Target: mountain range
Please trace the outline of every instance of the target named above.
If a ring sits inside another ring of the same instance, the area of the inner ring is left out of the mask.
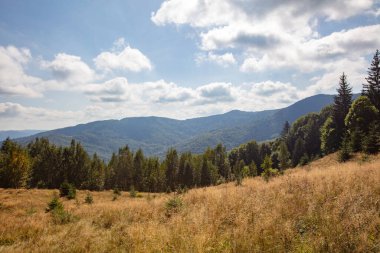
[[[15,139],[21,144],[25,144],[39,137],[45,137],[55,144],[64,146],[69,145],[72,139],[79,141],[90,154],[96,153],[105,160],[110,159],[111,155],[121,147],[127,145],[133,150],[142,149],[146,155],[163,156],[169,147],[174,147],[180,152],[190,151],[194,153],[201,153],[209,146],[214,146],[219,143],[223,143],[228,150],[250,140],[262,141],[272,139],[278,136],[285,121],[292,122],[302,115],[312,112],[318,112],[324,107],[332,103],[334,96],[321,94],[303,99],[285,108],[273,110],[250,112],[235,110],[219,115],[181,120],[159,117],[132,117],[119,120],[111,120],[97,121],[85,124],[37,133],[29,136]]]

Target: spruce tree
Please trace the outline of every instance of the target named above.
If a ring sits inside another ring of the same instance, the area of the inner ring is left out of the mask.
[[[329,147],[333,151],[340,147],[340,144],[342,140],[343,136],[345,132],[345,118],[348,113],[352,103],[352,89],[349,85],[347,81],[347,77],[344,72],[340,77],[339,86],[337,90],[338,94],[334,97],[333,114],[333,121],[335,126],[336,138],[335,142],[336,147]]]
[[[280,163],[279,166],[281,170],[284,170],[288,168],[289,166],[290,158],[290,154],[287,147],[286,143],[282,141],[280,144],[279,149],[279,159]]]
[[[203,159],[201,171],[201,186],[207,186],[211,184],[211,176],[209,162],[206,157],[204,154]]]
[[[380,73],[379,50],[376,50],[375,54],[371,63],[371,65],[368,70],[368,76],[366,79],[367,83],[363,85],[362,95],[364,95],[368,97],[373,105],[378,109],[376,110],[380,110]]]
[[[350,157],[350,151],[351,153],[350,144],[350,140],[348,134],[345,134],[343,138],[339,153],[338,156],[339,154],[338,158],[340,162],[343,162],[347,161]]]
[[[284,141],[285,140],[290,130],[290,125],[288,121],[285,121],[283,128],[281,132],[281,137]]]

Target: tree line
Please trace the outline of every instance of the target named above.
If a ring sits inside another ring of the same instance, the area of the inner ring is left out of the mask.
[[[333,104],[324,108],[318,113],[310,113],[299,118],[291,124],[285,122],[282,132],[276,140],[262,143],[251,141],[227,152],[226,147],[220,144],[213,148],[207,148],[203,154],[194,154],[187,152],[180,154],[173,148],[168,149],[163,161],[156,157],[146,157],[141,149],[134,152],[127,146],[119,149],[117,153],[113,154],[110,160],[107,164],[95,154],[91,156],[87,153],[81,144],[73,140],[69,147],[58,147],[45,138],[38,138],[24,147],[9,139],[3,142],[0,149],[0,187],[7,188],[18,188],[22,187],[37,188],[58,188],[64,183],[69,183],[77,188],[92,190],[114,189],[127,190],[134,189],[147,192],[168,192],[180,189],[214,185],[235,180],[240,183],[244,177],[261,175],[267,178],[282,172],[286,169],[299,165],[303,165],[315,159],[339,150],[339,157],[341,161],[347,160],[352,152],[378,153],[380,145],[379,135],[380,123],[380,80],[379,51],[377,50],[374,56],[360,97],[352,102],[352,91],[347,76],[343,73],[340,77],[336,95]]]

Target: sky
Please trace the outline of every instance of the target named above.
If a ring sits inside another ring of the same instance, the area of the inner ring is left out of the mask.
[[[355,93],[360,91],[375,50],[380,48],[380,0],[374,0],[142,0],[33,0],[0,0],[0,130],[36,129],[47,130],[94,121],[139,116],[158,116],[182,119],[225,113],[231,110],[257,111],[285,107],[303,98],[318,94],[334,94],[339,82],[339,77],[344,71]]]

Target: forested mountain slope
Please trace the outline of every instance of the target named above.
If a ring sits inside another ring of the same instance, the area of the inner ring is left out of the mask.
[[[229,149],[253,139],[260,141],[271,139],[277,137],[286,119],[291,122],[301,116],[310,112],[317,112],[327,105],[333,102],[333,95],[317,95],[302,100],[288,107],[282,109],[253,112],[247,112],[235,110],[224,114],[183,120],[178,120],[159,117],[134,117],[115,120],[98,121],[44,132],[27,137],[17,139],[18,142],[25,144],[38,137],[46,137],[52,142],[58,145],[69,145],[72,138],[82,143],[82,144],[89,153],[98,153],[102,158],[109,159],[112,153],[116,151],[121,147],[127,145],[133,150],[142,149],[146,155],[155,155],[162,156],[169,147],[175,147],[180,151],[191,151],[195,153],[203,152],[205,148],[221,142]]]

